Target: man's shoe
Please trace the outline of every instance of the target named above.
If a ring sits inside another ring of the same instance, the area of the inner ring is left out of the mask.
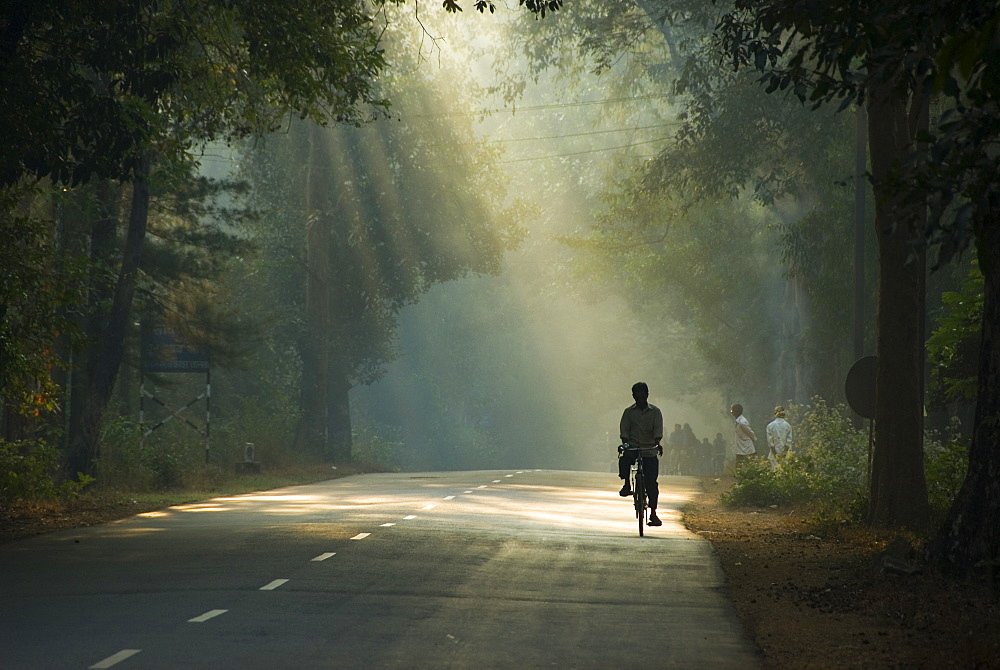
[[[632,495],[633,493],[628,482],[626,482],[623,486],[619,493],[620,496],[625,497]]]
[[[647,523],[648,526],[662,526],[662,521],[656,516],[655,512],[651,512],[649,519]]]

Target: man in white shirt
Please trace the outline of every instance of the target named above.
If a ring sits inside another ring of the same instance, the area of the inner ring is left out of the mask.
[[[767,425],[766,430],[767,439],[769,447],[769,453],[768,458],[772,466],[777,465],[778,459],[784,456],[790,450],[792,442],[792,429],[789,423],[785,420],[786,412],[783,406],[777,406],[774,411],[775,419]]]
[[[730,412],[735,420],[735,447],[736,463],[737,467],[741,466],[745,461],[756,456],[756,449],[755,444],[756,437],[748,421],[743,415],[743,408],[741,404],[736,403],[731,406]]]

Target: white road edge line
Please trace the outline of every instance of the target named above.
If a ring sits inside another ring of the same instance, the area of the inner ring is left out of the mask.
[[[323,561],[337,554],[334,552],[328,552],[319,555],[310,560],[313,562],[318,562]]]
[[[372,534],[370,533],[360,533],[355,536],[349,539],[354,540],[360,540],[368,537]]]
[[[90,666],[89,669],[104,669],[109,668],[126,659],[142,651],[138,649],[124,649]]]
[[[228,611],[227,609],[216,609],[205,612],[205,613],[194,618],[188,620],[188,622],[195,623],[199,623],[207,621]]]
[[[289,581],[289,579],[276,579],[261,587],[259,590],[263,591],[274,590]]]

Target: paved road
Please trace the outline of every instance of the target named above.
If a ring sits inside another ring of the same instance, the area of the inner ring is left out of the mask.
[[[613,474],[555,471],[476,471],[447,473],[372,474],[176,507],[97,527],[56,533],[0,546],[0,668],[242,669],[271,668],[754,668],[761,664],[722,589],[722,576],[709,544],[684,530],[676,510],[697,493],[694,480],[662,477],[661,528],[651,528],[641,540],[628,502],[617,497],[618,480]]]

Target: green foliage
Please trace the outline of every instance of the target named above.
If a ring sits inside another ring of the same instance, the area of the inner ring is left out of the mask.
[[[190,438],[182,431],[175,431],[179,423],[169,424],[152,435],[143,439],[141,426],[133,421],[120,416],[105,423],[101,443],[101,456],[98,469],[101,488],[113,490],[151,490],[162,491],[181,487],[192,463],[197,463],[191,456],[193,451]]]
[[[225,415],[219,417],[217,426],[213,424],[213,440],[216,463],[225,468],[232,468],[232,463],[244,461],[244,449],[247,444],[254,444],[255,460],[268,469],[279,469],[301,465],[307,462],[305,456],[294,451],[291,447],[298,410],[293,400],[282,391],[292,392],[292,388],[284,388],[276,383],[268,387],[260,379],[253,379],[249,374],[240,374],[235,377],[246,385],[242,388],[227,386],[227,409]]]
[[[288,113],[318,119],[358,122],[365,118],[367,105],[385,106],[372,92],[372,83],[385,63],[369,6],[353,0],[288,0],[243,3],[215,0],[193,3],[127,2],[123,0],[95,3],[42,1],[20,4],[5,17],[5,50],[0,75],[5,104],[0,105],[0,138],[5,149],[0,159],[0,185],[14,184],[24,178],[50,177],[55,183],[76,185],[97,178],[130,180],[137,172],[142,154],[154,144],[158,153],[181,159],[193,142],[274,130]]]
[[[924,444],[924,464],[930,507],[935,517],[943,520],[964,482],[968,471],[969,462],[968,441],[961,436],[957,419],[953,419],[949,431],[943,436],[931,434],[926,437]]]
[[[815,504],[817,517],[829,521],[861,521],[866,508],[867,431],[853,428],[846,406],[829,406],[823,399],[815,397],[811,406],[790,406],[788,420],[793,424],[794,438],[793,454],[772,468],[766,459],[755,459],[737,469],[734,487],[722,497],[725,504],[755,506],[801,504]],[[945,437],[927,433],[924,440],[924,461],[928,489],[932,510],[940,518],[949,509],[964,480],[968,466],[968,452],[958,430],[957,420],[953,420],[952,428]]]
[[[56,408],[57,391],[52,379],[52,371],[65,366],[56,353],[56,342],[60,334],[70,341],[78,336],[78,327],[72,318],[83,302],[82,291],[84,273],[81,263],[71,260],[60,263],[57,252],[56,226],[37,217],[33,210],[45,205],[33,189],[0,190],[0,293],[0,401],[23,414],[38,416]]]
[[[793,454],[783,459],[774,470],[765,459],[755,459],[737,470],[735,486],[722,498],[729,505],[775,505],[818,502],[823,516],[857,519],[865,498],[867,450],[867,432],[855,430],[850,421],[847,408],[842,405],[831,407],[821,398],[815,397],[811,406],[790,406],[788,420],[793,426]]]
[[[400,453],[404,443],[400,441],[386,438],[368,426],[361,426],[354,429],[353,435],[352,462],[361,465],[371,465],[383,470],[391,471],[397,469],[400,462]]]
[[[723,495],[723,502],[729,505],[763,506],[774,505],[785,505],[805,502],[813,499],[812,481],[804,469],[791,462],[786,462],[773,469],[766,459],[755,458],[739,466],[736,473],[737,482],[732,490]]]
[[[37,501],[42,500],[65,499],[79,495],[81,491],[95,480],[91,477],[81,474],[78,479],[58,483],[56,478],[61,469],[61,456],[57,450],[41,441],[29,441],[9,442],[0,440],[0,504],[29,500]]]
[[[973,264],[960,291],[946,292],[942,295],[943,312],[937,321],[937,327],[927,340],[927,353],[931,367],[928,388],[929,400],[932,407],[942,407],[951,402],[974,400],[977,391],[978,367],[984,296],[983,276],[977,264]]]

